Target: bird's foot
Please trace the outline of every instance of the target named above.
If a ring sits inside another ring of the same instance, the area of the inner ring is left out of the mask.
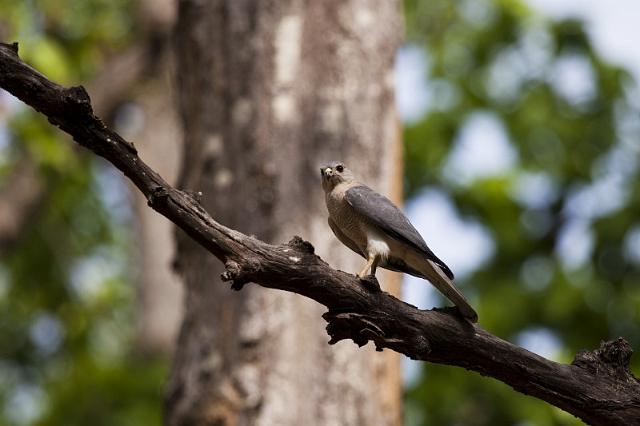
[[[382,291],[379,283],[375,275],[367,275],[361,276],[360,274],[356,274],[356,276],[359,280],[364,286],[364,287],[373,292],[380,292]]]

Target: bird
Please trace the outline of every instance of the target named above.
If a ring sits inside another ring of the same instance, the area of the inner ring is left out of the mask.
[[[322,166],[320,170],[326,205],[329,214],[328,222],[331,229],[340,242],[359,255],[367,259],[363,269],[355,275],[362,280],[369,270],[374,277],[377,267],[408,274],[427,280],[456,305],[462,316],[473,323],[477,322],[479,316],[463,295],[453,284],[454,274],[446,264],[434,254],[425,241],[401,210],[387,198],[357,180],[351,170],[347,168],[343,162],[335,161]]]

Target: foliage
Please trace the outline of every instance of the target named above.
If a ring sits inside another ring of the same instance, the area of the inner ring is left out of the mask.
[[[579,21],[547,22],[532,14],[519,0],[405,0],[408,40],[426,50],[431,104],[424,118],[405,126],[407,194],[414,197],[435,183],[451,198],[460,214],[481,223],[492,237],[493,253],[483,266],[459,282],[479,309],[482,327],[516,343],[537,332],[560,344],[555,358],[567,363],[579,349],[596,347],[600,340],[624,335],[637,349],[640,337],[635,331],[639,307],[640,222],[633,207],[639,205],[637,105],[630,103],[631,78],[622,70],[607,63],[594,50]],[[104,191],[114,179],[110,167],[58,140],[65,137],[34,112],[11,103],[7,141],[0,138],[0,182],[24,155],[36,161],[47,184],[47,196],[20,242],[0,258],[0,424],[84,425],[89,421],[98,425],[158,424],[166,362],[133,353],[130,214],[126,200]],[[19,40],[21,56],[54,80],[67,85],[91,78],[110,54],[126,46],[136,35],[133,29],[133,0],[0,0],[0,33],[6,40]],[[407,419],[410,424],[441,425],[577,425],[574,418],[542,402],[517,394],[501,383],[449,367],[427,365],[420,381],[407,392]],[[467,149],[461,136],[470,122],[479,117],[495,122],[506,135],[513,158],[506,170],[475,175],[456,165],[455,157]],[[584,77],[567,76],[567,69],[581,71]]]
[[[5,96],[7,118],[1,125],[6,136],[0,157],[0,184],[16,162],[28,157],[37,164],[40,176],[46,183],[46,195],[18,243],[0,258],[0,424],[77,425],[141,425],[160,424],[163,383],[167,373],[166,361],[142,356],[133,352],[133,300],[135,294],[130,260],[134,244],[130,234],[131,214],[127,199],[117,195],[124,187],[112,170],[92,155],[77,151],[64,135],[35,113]],[[129,0],[46,0],[27,2],[0,0],[0,31],[7,40],[19,40],[21,56],[52,79],[64,84],[76,84],[93,76],[112,51],[122,48],[134,37],[131,19],[134,4]]]
[[[437,185],[447,193],[461,215],[481,223],[490,235],[494,250],[488,261],[459,283],[478,306],[482,327],[516,344],[535,334],[560,345],[554,358],[567,363],[578,350],[597,347],[601,340],[624,336],[637,349],[640,344],[637,328],[640,305],[640,222],[637,212],[640,194],[638,174],[638,106],[630,102],[633,81],[626,72],[605,62],[593,49],[582,23],[575,21],[549,22],[535,15],[518,0],[433,1],[405,0],[409,42],[425,48],[431,105],[422,119],[404,126],[407,196],[418,196],[425,186]],[[449,367],[426,365],[419,381],[407,393],[408,423],[430,425],[560,425],[581,424],[578,420],[540,401],[516,393],[501,383]],[[468,148],[462,137],[466,125],[479,117],[492,121],[506,137],[511,160],[501,169],[473,175],[454,160]],[[632,360],[636,374],[640,366],[639,357]]]

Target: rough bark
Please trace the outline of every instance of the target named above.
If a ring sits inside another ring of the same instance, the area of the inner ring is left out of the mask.
[[[239,1],[231,0],[206,2],[180,1],[176,44],[179,70],[178,80],[185,134],[185,156],[181,187],[203,192],[202,205],[227,225],[271,242],[296,233],[310,237],[330,263],[350,271],[359,268],[361,261],[339,245],[328,228],[318,176],[321,162],[339,158],[354,166],[369,183],[388,193],[395,172],[396,122],[390,76],[400,32],[398,4],[394,1]],[[331,351],[324,342],[324,329],[318,322],[320,307],[293,295],[252,288],[245,294],[231,294],[223,287],[210,284],[222,272],[221,265],[187,239],[180,240],[179,261],[187,284],[186,313],[173,370],[168,401],[170,424],[181,424],[191,418],[205,423],[298,425],[329,424],[399,424],[400,414],[397,357],[387,360],[344,344]]]
[[[552,362],[490,334],[477,325],[469,324],[456,315],[455,309],[420,310],[399,300],[385,292],[375,290],[375,283],[359,281],[352,275],[332,268],[314,253],[313,245],[296,237],[286,244],[272,245],[219,224],[203,208],[194,195],[173,188],[139,158],[134,146],[106,127],[92,112],[89,96],[82,87],[65,88],[51,82],[21,61],[17,55],[17,45],[0,46],[0,86],[48,117],[49,121],[71,135],[78,143],[105,158],[126,175],[147,198],[150,206],[176,224],[191,238],[225,264],[223,279],[232,282],[232,288],[240,289],[250,281],[264,287],[296,293],[324,305],[329,310],[323,316],[328,322],[327,328],[332,344],[345,339],[351,339],[360,346],[372,341],[376,349],[388,348],[416,359],[461,367],[502,381],[518,391],[541,399],[561,408],[594,425],[635,425],[640,417],[640,381],[628,370],[632,351],[624,339],[601,343],[599,350],[579,352],[570,366]],[[319,377],[331,376],[332,372],[315,365]],[[229,396],[246,397],[234,393],[233,383]]]

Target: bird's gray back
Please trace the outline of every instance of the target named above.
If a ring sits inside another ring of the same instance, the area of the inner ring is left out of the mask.
[[[353,208],[354,212],[367,221],[369,225],[374,227],[379,231],[402,243],[411,247],[436,263],[450,279],[453,279],[453,274],[446,264],[431,251],[422,237],[409,221],[402,211],[388,199],[365,185],[359,184],[350,187],[344,191],[344,200]]]

